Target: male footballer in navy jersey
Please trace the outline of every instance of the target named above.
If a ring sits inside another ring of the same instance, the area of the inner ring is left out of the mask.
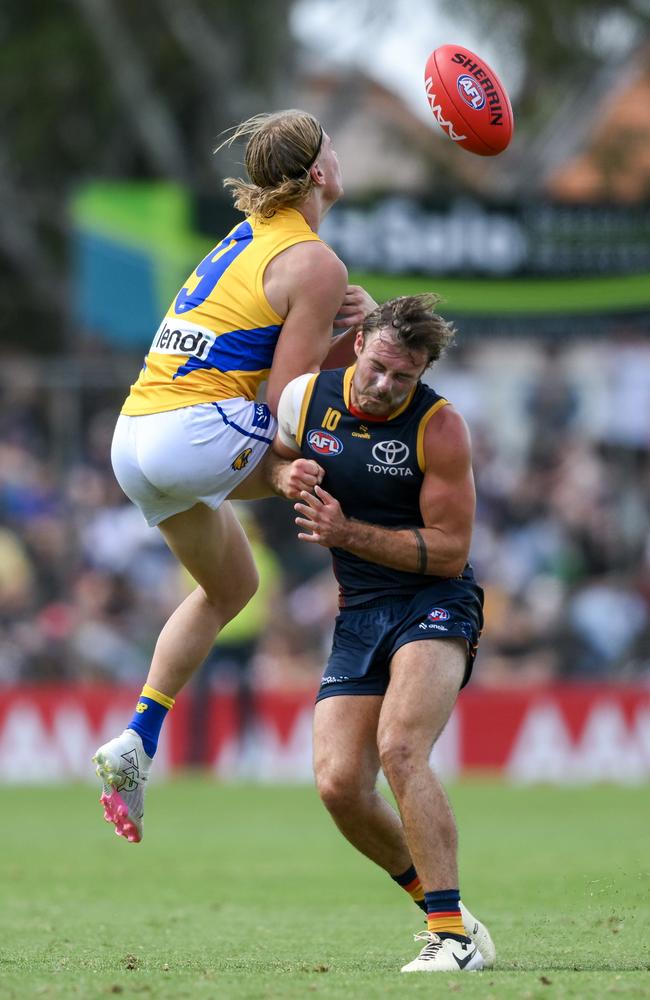
[[[459,690],[469,680],[482,624],[482,594],[468,560],[475,506],[469,434],[463,418],[447,401],[421,382],[421,376],[453,340],[454,328],[435,312],[439,296],[426,294],[390,300],[369,314],[355,336],[356,365],[299,377],[285,386],[278,409],[278,433],[273,447],[279,459],[313,458],[314,492],[302,491],[295,505],[300,540],[330,548],[341,597],[332,650],[318,693],[314,721],[314,767],[319,794],[346,839],[401,884],[426,913],[428,929],[415,937],[425,942],[420,954],[401,971],[471,971],[493,965],[495,952],[489,933],[460,902],[455,821],[444,789],[429,764],[431,750],[449,718]],[[382,767],[400,809],[397,814],[375,787]]]

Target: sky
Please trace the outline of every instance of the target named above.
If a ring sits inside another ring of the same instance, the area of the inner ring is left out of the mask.
[[[498,54],[491,45],[480,38],[474,25],[459,24],[433,0],[392,0],[390,14],[384,19],[377,18],[370,24],[362,22],[358,7],[346,0],[299,0],[294,9],[292,24],[295,34],[303,44],[334,62],[357,65],[402,96],[416,113],[429,121],[431,116],[424,89],[424,69],[428,57],[433,50],[443,44],[457,43],[480,53],[493,67],[508,88],[513,81],[512,71],[501,65]]]

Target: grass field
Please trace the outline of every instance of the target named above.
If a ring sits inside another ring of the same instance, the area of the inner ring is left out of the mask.
[[[465,998],[553,998],[650,997],[650,790],[642,789],[519,790],[488,783],[465,783],[450,788],[461,831],[462,890],[467,905],[488,923],[498,949],[498,967],[486,973],[399,976],[399,967],[417,953],[410,934],[423,928],[419,913],[403,892],[342,840],[310,788],[227,787],[201,779],[187,779],[149,789],[145,841],[138,847],[117,839],[101,818],[95,787],[2,788],[0,818],[0,997],[5,998],[174,998],[370,998],[459,996]]]
[[[426,276],[369,274],[356,272],[351,275],[351,281],[363,285],[379,302],[398,295],[411,295],[434,289],[444,298],[446,312],[480,316],[501,315],[541,316],[549,314],[589,314],[612,313],[646,309],[650,306],[650,277],[646,274],[590,277],[586,278],[552,278],[472,279]]]

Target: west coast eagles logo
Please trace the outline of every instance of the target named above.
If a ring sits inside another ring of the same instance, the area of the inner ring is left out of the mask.
[[[244,469],[248,463],[252,450],[250,447],[243,450],[234,460],[231,467],[234,471],[240,471]]]

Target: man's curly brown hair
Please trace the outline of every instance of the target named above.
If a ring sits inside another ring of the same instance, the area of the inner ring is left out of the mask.
[[[428,356],[427,367],[439,359],[454,340],[456,331],[453,325],[434,311],[442,298],[435,293],[422,293],[417,295],[396,297],[379,306],[366,317],[361,328],[364,335],[388,329],[406,350],[425,351]]]

